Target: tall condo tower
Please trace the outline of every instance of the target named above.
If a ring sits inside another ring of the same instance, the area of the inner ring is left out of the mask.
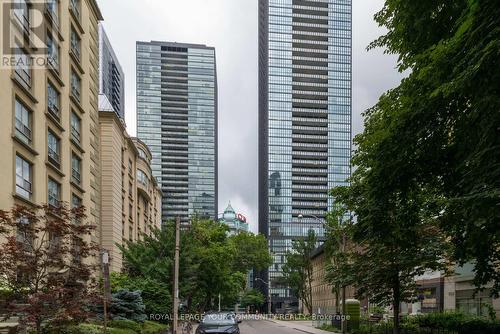
[[[106,34],[103,24],[100,22],[99,27],[99,102],[100,110],[108,110],[113,109],[115,113],[119,116],[122,121],[125,121],[125,75],[111,44]]]
[[[194,216],[217,219],[217,82],[215,48],[202,45],[152,41],[152,42],[137,42],[137,128],[138,136],[152,151],[152,170],[163,191],[162,208],[162,216],[163,222],[174,219],[179,216],[185,224]]]
[[[324,236],[323,222],[326,214],[332,207],[333,201],[328,195],[328,191],[335,186],[344,185],[350,175],[351,139],[351,0],[259,0],[259,231],[268,237],[269,245],[274,261],[269,270],[260,275],[260,287],[271,299],[273,313],[295,308],[299,305],[289,288],[279,283],[286,252],[291,249],[293,241],[305,236],[312,228],[321,240]]]

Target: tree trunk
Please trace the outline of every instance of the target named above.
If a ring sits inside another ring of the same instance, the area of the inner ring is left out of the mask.
[[[394,329],[393,333],[396,334],[400,334],[400,288],[399,275],[398,277],[394,282],[393,291],[393,311],[394,317],[393,321]]]
[[[337,313],[339,312],[340,294],[340,287],[337,285],[335,285],[335,293],[334,291],[335,297],[335,312]]]
[[[36,320],[36,332],[37,334],[41,334],[42,332],[42,321],[40,320]]]

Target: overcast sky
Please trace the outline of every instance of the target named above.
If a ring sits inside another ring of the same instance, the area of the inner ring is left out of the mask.
[[[135,45],[136,41],[146,41],[155,40],[204,44],[216,47],[219,93],[219,211],[223,211],[230,199],[235,210],[247,216],[253,231],[257,230],[258,209],[257,204],[257,167],[258,67],[257,63],[258,41],[258,0],[98,0],[104,19],[105,29],[126,74],[126,121],[129,133],[136,136]],[[395,69],[395,57],[383,55],[381,50],[366,52],[367,44],[383,32],[373,20],[373,15],[383,6],[383,0],[353,0],[353,134],[362,131],[361,112],[374,104],[382,92],[397,85],[401,77]]]

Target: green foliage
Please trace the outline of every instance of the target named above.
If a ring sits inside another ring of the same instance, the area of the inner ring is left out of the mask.
[[[256,235],[247,232],[243,232],[229,237],[229,243],[233,251],[234,260],[233,258],[234,270],[244,272],[251,268],[258,270],[261,270],[269,267],[272,263],[272,259],[267,249],[268,241],[263,235]]]
[[[171,297],[170,286],[164,282],[155,278],[145,277],[131,277],[125,274],[117,273],[111,273],[111,283],[112,291],[115,292],[125,289],[132,291],[141,291],[141,295],[146,308],[145,311],[146,314],[168,314],[171,309]]]
[[[158,334],[165,333],[169,326],[150,321],[145,321],[143,324],[132,321],[122,320],[111,320],[108,324],[106,333],[113,334]],[[65,328],[60,331],[60,334],[102,334],[104,330],[103,326],[98,324],[91,324],[85,323],[77,326],[73,326]]]
[[[244,307],[258,307],[265,303],[265,297],[260,291],[253,289],[245,291],[245,292],[241,299],[241,303],[240,304]]]
[[[353,162],[365,170],[369,176],[379,175],[382,183],[377,194],[407,192],[424,196],[415,205],[415,210],[423,210],[421,219],[434,220],[448,236],[454,247],[451,254],[454,260],[461,264],[471,261],[475,263],[475,284],[479,287],[493,281],[493,294],[497,296],[500,289],[500,235],[498,231],[500,192],[500,137],[498,131],[500,124],[500,97],[498,84],[500,80],[500,7],[497,0],[424,0],[420,1],[386,0],[383,10],[376,15],[375,20],[388,32],[373,43],[371,47],[384,47],[388,53],[399,54],[399,68],[411,72],[398,87],[384,95],[376,106],[365,113],[365,132],[355,139],[359,147]],[[363,200],[373,201],[374,206],[382,202],[372,196]]]
[[[409,318],[408,322],[416,325],[421,328],[443,329],[459,331],[463,334],[491,334],[500,332],[500,321],[496,320],[494,321],[484,318],[458,313],[438,313],[434,314],[427,314]]]
[[[266,268],[271,262],[266,243],[263,237],[244,233],[236,236],[228,237],[226,226],[217,222],[200,220],[194,220],[189,227],[181,231],[180,266],[180,297],[188,311],[201,311],[213,309],[220,293],[223,306],[234,305],[239,298],[239,294],[244,288],[248,271],[254,268]],[[146,236],[144,240],[137,243],[129,243],[122,248],[125,262],[126,275],[114,275],[112,286],[129,286],[142,291],[147,313],[171,314],[170,292],[172,288],[172,279],[175,242],[175,224],[169,221],[163,229],[154,231],[153,237]]]
[[[103,334],[103,327],[95,324],[81,324],[77,326],[72,326],[61,330],[61,334]]]
[[[130,320],[138,322],[143,322],[146,320],[145,307],[141,296],[141,292],[139,291],[120,290],[112,295],[111,303],[109,309],[111,319],[118,320]]]
[[[306,238],[294,241],[292,247],[292,251],[286,255],[286,262],[283,266],[283,285],[290,287],[297,298],[299,298],[310,313],[312,313],[312,293],[313,269],[311,255],[318,245],[318,241],[314,231],[315,230],[310,229]]]
[[[414,277],[428,270],[442,270],[448,256],[460,264],[471,261],[475,263],[475,282],[478,287],[492,281],[494,294],[500,291],[500,236],[498,229],[500,194],[500,137],[497,132],[500,127],[500,95],[498,91],[500,79],[500,7],[496,0],[424,0],[418,1],[386,0],[384,7],[374,18],[388,32],[373,43],[370,47],[384,47],[387,53],[399,54],[399,68],[409,73],[399,86],[383,95],[374,107],[365,112],[365,131],[355,138],[356,149],[352,162],[356,167],[351,179],[351,186],[338,188],[333,191],[334,199],[357,217],[356,225],[352,223],[352,239],[356,246],[348,255],[346,274],[359,289],[358,293],[377,303],[395,305],[395,332],[398,333],[398,306],[401,301],[411,301],[415,293]]]
[[[116,328],[110,328],[108,329],[107,329],[106,333],[113,334],[135,334],[138,333],[130,329]]]
[[[127,320],[110,320],[108,324],[109,327],[112,328],[127,329],[132,330],[137,333],[141,333],[142,327],[141,323],[135,322],[137,321]]]
[[[141,334],[158,334],[166,332],[169,326],[150,321],[145,321],[142,329]]]

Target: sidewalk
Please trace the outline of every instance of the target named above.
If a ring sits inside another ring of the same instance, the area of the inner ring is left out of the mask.
[[[288,321],[272,320],[268,320],[275,323],[281,326],[287,327],[304,333],[313,334],[331,334],[332,332],[322,330],[314,328],[313,326],[313,322],[311,321]]]

